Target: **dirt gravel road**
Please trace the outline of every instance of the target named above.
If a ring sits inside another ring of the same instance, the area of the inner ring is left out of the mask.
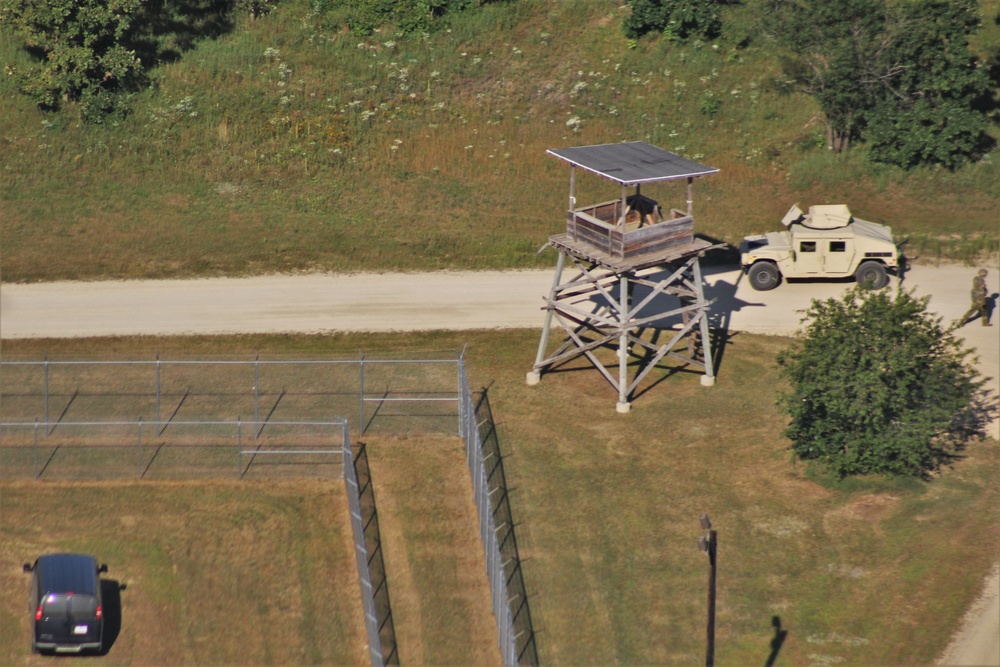
[[[62,282],[31,284],[0,284],[0,339],[113,336],[257,333],[320,333],[330,331],[365,331],[376,332],[448,329],[539,328],[543,322],[542,297],[551,290],[552,271],[446,272],[416,274],[288,275],[172,281]],[[854,284],[842,282],[800,282],[784,284],[771,292],[754,292],[737,269],[706,270],[707,297],[717,300],[712,310],[714,323],[727,325],[730,330],[785,335],[794,333],[800,326],[801,311],[814,299],[838,296]],[[973,268],[953,265],[917,266],[907,273],[903,285],[920,296],[930,295],[929,308],[949,322],[967,311]],[[991,378],[994,391],[1000,392],[1000,326],[986,328],[973,321],[958,332],[978,353],[983,375]],[[1000,276],[995,265],[987,278],[990,294],[997,293]]]
[[[540,327],[543,321],[542,298],[551,289],[552,270],[515,272],[446,272],[421,274],[291,275],[175,281],[63,282],[32,284],[0,284],[0,339],[247,333],[320,333],[330,331],[378,331],[451,330]],[[737,269],[706,270],[707,297],[716,300],[712,310],[713,324],[726,326],[732,331],[785,335],[794,333],[800,326],[801,311],[809,306],[811,299],[835,297],[853,285],[841,282],[801,282],[785,284],[770,292],[753,292]],[[1000,665],[1000,593],[995,576],[987,581],[984,594],[943,659],[941,664],[968,665]],[[953,265],[933,266],[916,265],[907,273],[902,286],[920,296],[930,296],[929,309],[949,322],[968,310],[973,268]],[[1000,326],[986,328],[973,321],[958,332],[969,346],[977,351],[979,367],[996,396],[1000,391]],[[987,283],[991,295],[998,293],[998,267],[993,265]],[[993,423],[993,436],[1000,436],[1000,425]]]

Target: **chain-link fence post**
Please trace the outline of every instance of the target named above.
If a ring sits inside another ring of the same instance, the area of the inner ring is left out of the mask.
[[[465,428],[466,428],[464,416],[465,406],[464,398],[465,378],[465,373],[463,357],[459,356],[457,367],[457,373],[459,405],[458,416],[459,424],[459,437],[466,438]],[[464,356],[464,348],[463,353]]]
[[[44,422],[46,426],[46,431],[47,431],[49,419],[49,363],[46,355],[44,363]]]
[[[161,413],[161,365],[159,353],[157,353],[156,364],[156,421],[161,430],[159,430],[158,435],[162,433],[162,429],[165,428],[162,424]]]
[[[254,367],[254,420],[255,424],[259,425],[259,354],[257,354],[255,358]],[[255,427],[254,439],[257,440],[258,434]]]
[[[39,462],[38,439],[38,421],[36,417],[34,424],[34,440],[33,455],[34,477],[37,481],[39,477]]]
[[[142,418],[139,416],[137,432],[138,433],[137,446],[137,478],[141,480],[142,474]]]
[[[352,461],[350,449],[349,425],[348,420],[344,419],[342,423],[341,436],[341,449],[346,451],[346,453],[342,458],[342,478],[346,480],[350,477],[347,469],[348,461]]]
[[[238,416],[237,423],[237,445],[238,473],[238,477],[241,481],[243,477],[242,454],[242,435],[241,418]]]
[[[364,401],[365,397],[365,387],[364,364],[364,356],[362,353],[359,363],[359,437],[363,437],[365,429]]]

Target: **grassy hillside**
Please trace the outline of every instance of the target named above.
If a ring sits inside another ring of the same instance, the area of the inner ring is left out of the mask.
[[[553,258],[534,254],[549,235],[561,230],[569,173],[545,148],[641,139],[722,169],[695,186],[696,231],[733,242],[750,232],[774,229],[788,205],[846,202],[859,217],[890,223],[900,238],[912,238],[909,254],[966,258],[997,247],[997,213],[1000,195],[997,153],[957,173],[928,169],[907,173],[866,164],[861,150],[834,156],[822,147],[823,129],[811,98],[786,89],[777,59],[766,41],[738,42],[750,31],[746,7],[727,6],[727,38],[681,45],[653,38],[631,43],[621,35],[622,4],[584,0],[521,0],[458,16],[435,34],[404,38],[387,32],[359,39],[334,14],[316,14],[307,0],[286,0],[271,14],[195,44],[177,60],[151,69],[151,87],[135,95],[133,113],[118,126],[81,125],[76,108],[46,116],[15,91],[12,77],[0,76],[0,279],[5,281],[211,275],[307,270],[341,271],[549,266]],[[975,48],[989,56],[1000,39],[1000,2],[989,0]],[[0,31],[0,63],[20,68],[30,62],[13,35]],[[618,196],[611,184],[583,177],[579,200]],[[666,204],[683,201],[683,193],[665,186],[650,193]]]

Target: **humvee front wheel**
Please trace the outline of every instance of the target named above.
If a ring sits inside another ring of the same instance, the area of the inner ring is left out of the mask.
[[[770,262],[765,261],[761,261],[754,264],[750,269],[747,274],[752,288],[758,291],[767,291],[775,288],[780,282],[780,273],[776,265]]]
[[[889,280],[885,267],[881,263],[873,261],[864,261],[858,268],[855,275],[858,284],[869,289],[879,289],[883,288],[888,284]]]

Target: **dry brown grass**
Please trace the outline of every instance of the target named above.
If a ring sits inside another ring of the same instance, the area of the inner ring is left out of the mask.
[[[458,439],[410,438],[366,438],[374,483],[386,570],[388,577],[399,656],[404,665],[501,665],[483,552],[477,528],[478,522],[462,441]]]
[[[981,586],[1000,549],[1000,489],[995,482],[1000,456],[996,440],[971,444],[966,457],[928,483],[879,478],[837,482],[791,460],[775,395],[781,384],[773,358],[789,343],[784,338],[736,335],[726,345],[715,388],[705,389],[692,374],[653,373],[627,416],[615,413],[615,391],[591,368],[546,374],[538,387],[524,385],[538,341],[537,330],[393,335],[280,336],[90,341],[4,341],[4,350],[19,354],[58,350],[61,355],[162,353],[235,354],[258,351],[349,353],[468,346],[468,366],[473,386],[488,384],[506,456],[504,464],[541,661],[547,664],[696,664],[703,659],[707,559],[696,548],[699,515],[707,510],[720,534],[717,664],[764,665],[772,649],[775,616],[788,633],[775,664],[931,665]],[[412,581],[414,594],[399,592],[400,604],[419,604],[420,622],[400,644],[400,657],[407,663],[405,640],[429,662],[439,639],[429,626],[436,610],[443,627],[465,613],[456,601],[442,599],[436,583],[457,579],[457,565],[440,572],[429,555],[453,554],[458,526],[435,527],[422,515],[463,515],[460,508],[443,507],[432,491],[444,483],[426,475],[440,467],[468,485],[464,462],[455,451],[423,472],[422,457],[434,455],[432,448],[384,450],[372,439],[376,494],[388,525],[386,546],[391,576]],[[398,455],[387,470],[380,455]]]
[[[367,649],[353,544],[342,483],[309,481],[248,483],[199,481],[140,483],[4,483],[0,488],[0,608],[0,664],[48,664],[52,659],[30,655],[30,628],[27,601],[28,577],[20,571],[20,564],[46,552],[71,551],[90,553],[109,565],[108,578],[128,587],[120,592],[120,629],[102,662],[125,665],[210,664],[367,664]],[[115,601],[104,600],[111,618]]]

